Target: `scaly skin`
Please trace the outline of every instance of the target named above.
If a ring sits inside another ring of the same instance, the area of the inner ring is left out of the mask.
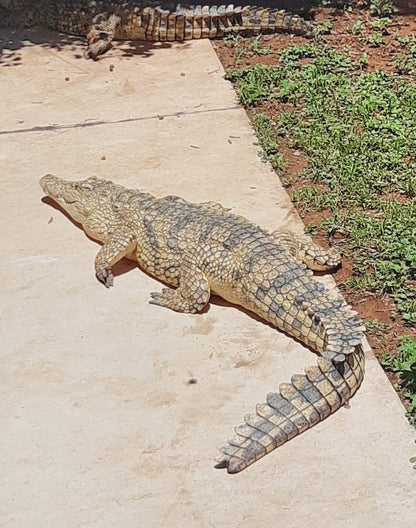
[[[112,39],[125,40],[169,41],[208,38],[220,38],[228,34],[238,34],[246,36],[278,32],[293,33],[309,37],[313,36],[313,25],[298,16],[282,10],[248,6],[244,7],[224,6],[184,6],[170,0],[137,0],[133,1],[117,0],[98,0],[93,2],[89,0],[0,0],[0,6],[4,6],[9,13],[15,13],[23,18],[26,24],[34,24],[43,25],[62,32],[86,37],[88,42],[87,57],[96,58],[110,48]]]
[[[123,257],[136,260],[145,271],[176,289],[165,288],[160,292],[151,294],[151,303],[182,312],[194,313],[202,310],[213,292],[232,303],[241,305],[302,342],[319,354],[317,365],[305,369],[306,375],[294,375],[289,384],[281,384],[279,393],[268,394],[266,403],[257,406],[255,414],[245,416],[245,423],[236,428],[236,435],[222,450],[217,466],[226,468],[231,474],[240,471],[272,450],[325,418],[347,402],[359,388],[364,375],[364,355],[362,345],[362,323],[336,289],[328,289],[314,278],[311,269],[327,269],[339,265],[340,255],[334,250],[324,251],[306,236],[277,231],[271,233],[213,202],[194,204],[174,196],[160,198],[104,180],[93,178],[77,182],[67,181],[47,174],[39,181],[43,191],[54,200],[76,221],[80,223],[89,236],[104,243],[95,260],[96,277],[108,287],[113,285],[112,266]]]

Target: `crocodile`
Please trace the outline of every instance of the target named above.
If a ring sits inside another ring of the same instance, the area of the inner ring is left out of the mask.
[[[209,301],[211,294],[216,294],[231,303],[240,305],[306,345],[317,354],[317,364],[305,368],[305,374],[293,375],[290,382],[279,384],[279,391],[268,393],[265,403],[257,405],[255,412],[246,416],[243,423],[235,429],[236,435],[223,448],[215,467],[226,468],[229,473],[237,473],[282,444],[323,420],[349,401],[361,384],[364,373],[363,324],[336,288],[328,288],[315,278],[312,270],[327,270],[340,265],[340,255],[335,249],[325,250],[313,242],[310,237],[285,231],[268,231],[215,202],[191,203],[177,196],[156,197],[138,190],[132,190],[110,181],[93,177],[80,181],[69,181],[49,174],[40,178],[40,187],[53,200],[75,221],[79,223],[90,237],[103,244],[95,259],[96,277],[107,287],[113,286],[114,279],[111,269],[123,257],[135,260],[144,271],[169,286],[151,295],[150,303],[185,313],[199,313]]]
[[[230,34],[237,34],[247,36],[278,32],[291,33],[311,37],[314,33],[314,24],[284,10],[265,8],[252,6],[236,7],[232,5],[212,6],[189,6],[177,3],[171,0],[34,0],[0,0],[0,4],[10,19],[14,17],[26,26],[35,25],[43,26],[65,33],[85,37],[88,43],[87,58],[95,59],[110,48],[113,39],[118,40],[177,41],[205,38],[221,38]]]

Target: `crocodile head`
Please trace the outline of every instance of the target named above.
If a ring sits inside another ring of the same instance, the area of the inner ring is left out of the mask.
[[[99,204],[100,190],[107,182],[94,177],[81,181],[71,181],[65,180],[50,174],[47,174],[40,179],[39,183],[45,194],[51,198],[76,221],[83,224],[88,218],[97,208]]]

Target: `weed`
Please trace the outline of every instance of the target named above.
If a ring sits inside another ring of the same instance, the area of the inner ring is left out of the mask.
[[[366,328],[366,333],[368,334],[380,332],[380,331],[389,327],[388,323],[382,323],[376,320],[370,319],[369,319],[364,322],[364,324]]]
[[[246,48],[245,47],[241,47],[237,50],[235,58],[235,63],[238,63],[241,59],[245,53],[246,52]]]
[[[404,397],[408,400],[409,404],[407,410],[409,421],[416,427],[416,339],[413,339],[408,336],[403,336],[397,352],[393,357],[390,353],[385,354],[382,361],[383,366],[399,375],[400,380],[398,390],[405,390]]]
[[[365,67],[367,66],[369,62],[369,58],[367,53],[363,51],[360,57],[359,62],[363,67]]]
[[[359,21],[359,20],[353,24],[351,30],[354,35],[357,35],[362,36],[363,34],[363,25],[362,21]]]
[[[372,25],[372,28],[378,31],[384,35],[388,34],[387,28],[389,23],[391,22],[389,18],[379,18],[381,19],[374,20],[371,25]]]
[[[393,1],[391,0],[372,0],[368,3],[370,3],[370,11],[374,14],[381,17],[388,16],[394,13],[394,8]]]
[[[316,34],[319,35],[325,35],[330,34],[332,29],[332,25],[330,21],[326,21],[321,25],[317,26],[315,29]]]
[[[263,149],[260,153],[260,156],[263,162],[269,161],[275,170],[281,170],[284,165],[284,160],[283,156],[279,151],[275,124],[272,119],[263,113],[259,113],[254,116],[254,125],[259,142]]]
[[[229,33],[225,38],[225,43],[227,47],[234,48],[235,50],[234,64],[237,65],[245,53],[247,49],[242,45],[243,39],[240,35]]]
[[[384,45],[383,33],[379,31],[375,31],[368,37],[367,42],[374,47],[380,47],[383,43]]]
[[[371,336],[373,343],[376,343],[379,350],[384,352],[384,357],[386,357],[388,350],[388,346],[385,339],[385,330],[389,327],[389,323],[383,323],[372,319],[368,319],[364,321],[367,336]]]
[[[416,67],[416,42],[414,39],[410,40],[410,38],[405,47],[405,52],[401,52],[397,53],[396,57],[392,61],[392,63],[395,67],[398,73],[403,74],[414,74]]]
[[[269,55],[273,53],[273,52],[270,46],[264,47],[260,47],[259,42],[262,36],[258,36],[253,40],[251,44],[251,51],[257,55]]]
[[[399,44],[403,47],[407,47],[411,41],[409,36],[407,35],[404,36],[398,39]]]

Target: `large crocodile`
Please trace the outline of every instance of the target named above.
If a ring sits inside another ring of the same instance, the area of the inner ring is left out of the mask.
[[[324,419],[347,402],[360,386],[364,373],[364,356],[362,344],[362,323],[336,289],[329,289],[313,277],[311,269],[324,270],[338,265],[340,257],[335,250],[326,251],[313,243],[310,237],[282,231],[268,232],[243,217],[232,214],[216,202],[194,204],[175,196],[161,198],[93,177],[83,181],[67,181],[48,174],[39,181],[43,191],[76,221],[80,223],[87,234],[103,244],[95,260],[96,277],[107,287],[113,286],[112,266],[124,257],[136,260],[143,270],[176,289],[165,288],[159,293],[151,293],[151,303],[182,312],[193,313],[201,311],[214,293],[233,303],[241,305],[308,346],[318,354],[317,365],[305,368],[306,375],[294,375],[289,383],[279,385],[279,392],[267,394],[267,402],[257,406],[254,414],[245,416],[245,423],[236,428],[236,435],[222,450],[217,466],[227,468],[229,473],[236,473],[288,440]]]
[[[220,38],[228,34],[239,34],[243,36],[257,35],[263,33],[282,32],[298,34],[309,37],[313,35],[313,25],[299,16],[282,10],[249,6],[244,7],[224,6],[187,6],[170,0],[0,0],[0,6],[5,9],[9,19],[18,19],[26,25],[39,25],[70,34],[86,37],[88,42],[87,57],[96,58],[110,48],[113,39],[122,40],[170,41],[206,38]]]

